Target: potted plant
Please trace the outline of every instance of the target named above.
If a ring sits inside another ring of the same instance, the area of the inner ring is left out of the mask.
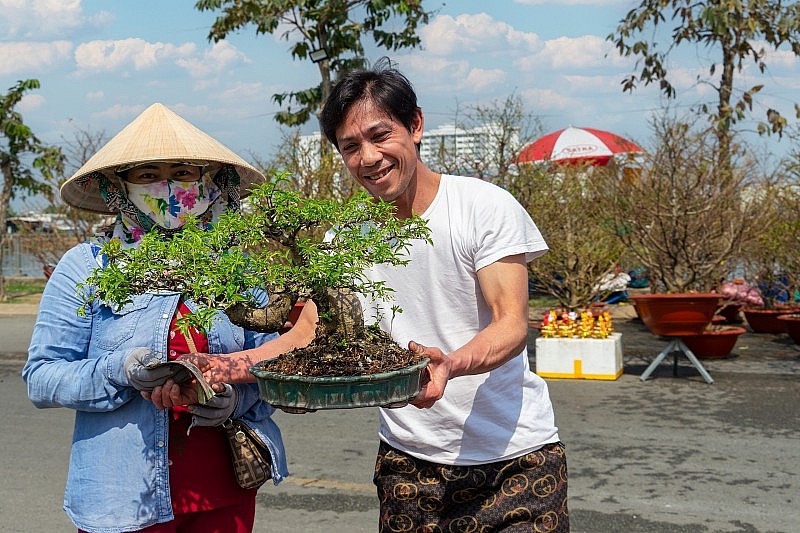
[[[763,301],[762,305],[747,305],[742,311],[750,328],[756,333],[781,333],[785,331],[785,323],[776,319],[782,314],[789,314],[800,310],[795,293],[800,285],[797,280],[800,275],[800,217],[800,193],[795,186],[790,185],[776,189],[775,193],[763,205],[763,209],[772,215],[768,222],[754,238],[746,244],[742,256],[742,262],[749,277],[755,281]]]
[[[319,317],[316,339],[308,346],[251,368],[267,401],[288,410],[308,410],[394,404],[408,400],[418,392],[420,374],[427,362],[397,344],[376,326],[365,326],[358,294],[366,298],[389,298],[393,288],[366,280],[361,273],[372,263],[405,264],[403,249],[413,239],[428,239],[428,230],[422,218],[396,219],[392,205],[358,193],[346,201],[308,198],[288,187],[285,174],[277,174],[269,181],[252,189],[246,208],[240,213],[225,213],[213,229],[202,231],[187,223],[184,230],[165,240],[149,233],[137,248],[123,249],[114,240],[103,249],[108,265],[95,271],[85,284],[96,288],[90,297],[112,305],[123,305],[132,295],[152,291],[178,291],[202,305],[202,309],[178,322],[181,327],[204,327],[220,312],[225,312],[234,323],[252,330],[267,332],[280,331],[298,300],[312,299],[317,305]],[[258,308],[252,291],[263,288],[269,295],[269,305]]]
[[[701,334],[696,335],[682,336],[681,339],[688,348],[700,359],[712,359],[723,358],[730,354],[734,347],[740,335],[747,331],[742,327],[719,325],[711,325],[704,330]]]
[[[717,314],[725,319],[728,324],[741,322],[740,311],[746,306],[763,305],[763,300],[760,295],[760,291],[755,287],[742,278],[736,278],[731,281],[722,282],[719,291],[723,301]]]
[[[520,164],[516,179],[512,183],[512,192],[534,219],[549,247],[548,253],[528,264],[532,288],[538,293],[552,296],[565,311],[580,311],[589,308],[593,303],[601,301],[620,288],[611,282],[627,274],[619,272],[620,259],[624,252],[623,246],[608,228],[609,221],[596,206],[596,198],[590,183],[599,172],[608,172],[608,169],[582,164],[527,164]],[[628,283],[623,282],[622,290]]]
[[[592,182],[597,192],[598,205],[613,222],[616,235],[632,259],[648,271],[652,294],[632,296],[638,314],[653,334],[675,336],[701,334],[710,322],[721,296],[714,292],[730,274],[732,259],[738,257],[742,244],[757,230],[764,215],[756,206],[763,199],[759,194],[748,194],[748,188],[760,185],[754,162],[737,153],[729,167],[720,161],[714,135],[691,122],[680,121],[665,114],[652,120],[655,141],[653,150],[641,156],[641,171],[624,179],[602,174]]]
[[[783,323],[784,329],[785,331],[794,342],[796,344],[800,344],[800,313],[792,313],[777,316],[778,320]]]

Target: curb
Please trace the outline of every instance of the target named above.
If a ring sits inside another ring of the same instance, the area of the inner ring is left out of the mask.
[[[11,316],[35,316],[38,314],[39,304],[0,304],[0,317]]]

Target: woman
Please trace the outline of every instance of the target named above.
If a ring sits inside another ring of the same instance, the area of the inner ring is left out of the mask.
[[[153,388],[172,384],[170,366],[149,370],[148,361],[173,359],[190,352],[223,353],[260,347],[274,356],[309,341],[301,327],[282,337],[246,331],[234,325],[221,313],[206,335],[195,331],[185,337],[175,326],[175,319],[196,310],[195,304],[176,293],[141,294],[117,310],[96,301],[86,306],[85,317],[76,311],[86,302],[79,287],[96,268],[103,266],[102,245],[110,239],[119,239],[124,247],[134,247],[148,231],[167,235],[180,230],[190,215],[207,227],[227,210],[238,209],[242,190],[264,176],[234,153],[162,105],[155,103],[112,139],[64,184],[60,193],[67,204],[90,211],[117,214],[115,223],[98,239],[78,245],[64,254],[45,287],[23,375],[31,401],[38,407],[64,407],[76,410],[76,416],[64,508],[79,530],[93,533],[129,531],[164,532],[250,532],[254,523],[256,489],[241,490],[234,477],[228,444],[220,425],[229,418],[240,418],[259,434],[271,453],[273,482],[277,484],[288,474],[280,431],[272,419],[273,408],[260,400],[255,385],[223,385],[209,405],[160,409],[161,405],[147,400]]]

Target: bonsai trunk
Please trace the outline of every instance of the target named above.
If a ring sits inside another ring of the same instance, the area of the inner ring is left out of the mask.
[[[347,289],[334,290],[330,289],[312,296],[317,305],[320,319],[317,329],[317,337],[328,336],[338,339],[353,339],[363,337],[365,332],[362,307],[356,294]],[[268,306],[256,308],[244,303],[236,303],[225,311],[232,322],[244,328],[261,332],[277,332],[283,327],[298,297],[296,293],[276,292],[271,294]]]
[[[225,310],[225,313],[234,324],[249,330],[263,332],[277,332],[283,327],[297,299],[297,295],[289,293],[270,293],[270,299],[268,305],[262,308],[255,308],[243,303],[237,303]]]

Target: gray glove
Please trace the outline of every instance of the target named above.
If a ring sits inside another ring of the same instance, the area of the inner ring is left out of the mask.
[[[192,413],[192,420],[189,430],[193,427],[198,426],[216,426],[220,425],[233,415],[238,403],[239,393],[237,388],[229,384],[223,383],[225,389],[223,392],[219,392],[204,404],[195,404],[188,407],[189,412]]]
[[[163,385],[167,380],[171,378],[175,379],[176,372],[180,367],[171,365],[163,366],[156,366],[161,362],[148,348],[134,348],[126,358],[123,364],[123,371],[130,385],[140,391],[151,391],[157,386]]]

